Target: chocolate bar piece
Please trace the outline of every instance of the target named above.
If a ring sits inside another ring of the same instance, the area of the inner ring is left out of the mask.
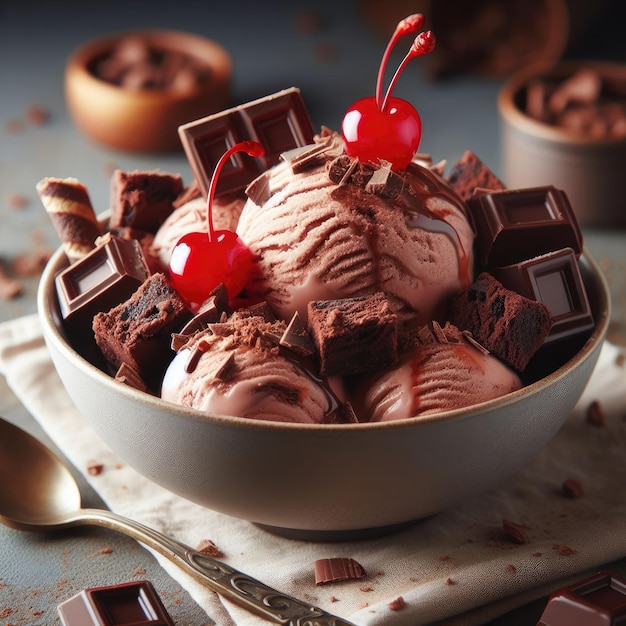
[[[567,247],[572,248],[578,256],[582,251],[582,234],[576,217],[565,193],[551,186],[524,189],[495,191],[474,196],[468,203],[474,223],[477,235],[476,247],[478,260],[486,269],[517,263],[521,261]]]
[[[90,253],[61,272],[56,278],[56,287],[62,318],[76,326],[83,325],[91,326],[91,320],[96,313],[103,310],[108,310],[128,298],[148,277],[149,271],[139,243],[134,240],[127,240],[107,234],[98,241],[99,245]]]
[[[152,584],[148,580],[140,581],[102,587],[85,589],[78,594],[58,605],[57,609],[63,626],[128,626],[132,625],[153,626],[174,626],[174,623],[157,594]]]
[[[314,562],[315,576],[316,584],[319,585],[334,582],[359,579],[365,576],[365,570],[358,562],[351,558],[347,557],[320,558]]]
[[[371,296],[310,302],[308,306],[308,330],[318,350],[320,362],[320,371],[324,376],[349,375],[394,365],[397,361],[398,318],[391,309],[384,293],[380,292]]]
[[[610,571],[604,570],[594,575],[559,590],[552,594],[537,626],[615,626],[626,623],[626,581]]]
[[[551,314],[553,322],[545,344],[592,329],[594,322],[590,305],[577,260],[576,253],[569,247],[511,265],[494,269],[493,274],[504,286],[530,299],[539,301],[546,305]]]
[[[310,118],[298,89],[291,88],[183,125],[179,127],[179,136],[197,182],[204,196],[208,195],[210,182],[217,163],[224,153],[234,145],[245,140],[255,140],[261,143],[265,149],[264,157],[253,158],[235,154],[220,174],[216,189],[216,196],[241,191],[260,174],[279,161],[280,155],[284,152],[313,143],[314,133]]]

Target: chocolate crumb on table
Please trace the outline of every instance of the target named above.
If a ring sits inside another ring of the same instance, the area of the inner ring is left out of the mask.
[[[578,499],[584,497],[584,489],[582,483],[578,479],[572,478],[567,478],[563,483],[562,488],[564,495],[570,498],[574,499]]]
[[[517,523],[507,519],[502,519],[502,529],[507,537],[520,544],[527,544],[531,542],[526,532],[526,526]]]
[[[402,596],[398,596],[397,598],[388,603],[389,610],[396,611],[403,609],[406,605],[406,602]]]
[[[598,400],[594,400],[588,407],[586,413],[586,421],[593,426],[602,427],[606,426],[606,414],[603,407],[602,403]]]

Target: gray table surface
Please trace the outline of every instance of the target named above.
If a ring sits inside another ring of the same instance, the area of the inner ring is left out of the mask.
[[[231,3],[163,2],[114,1],[100,4],[66,0],[56,3],[27,0],[0,0],[0,258],[5,262],[34,248],[33,235],[53,248],[59,241],[35,193],[35,183],[45,176],[74,176],[87,186],[97,212],[107,209],[109,175],[112,165],[124,169],[159,169],[181,173],[187,183],[192,178],[183,152],[164,155],[127,154],[99,146],[80,134],[69,119],[63,96],[63,74],[67,57],[76,46],[94,35],[137,27],[174,28],[198,33],[219,41],[232,55],[235,70],[233,78],[233,105],[294,85],[301,89],[315,125],[338,128],[344,111],[355,99],[372,93],[380,57],[385,44],[362,19],[361,5],[357,1],[295,3],[288,0]],[[154,583],[176,624],[202,625],[211,623],[184,590],[161,569],[152,556],[136,542],[102,529],[75,530],[55,535],[35,535],[0,527],[0,624],[59,624],[56,605],[84,588],[147,578]],[[469,147],[499,174],[501,168],[496,98],[502,80],[463,76],[439,84],[426,80],[417,60],[401,79],[395,94],[411,101],[419,110],[425,127],[421,150],[452,163]],[[626,232],[585,231],[586,245],[607,271],[614,297],[614,339],[621,342],[624,312],[624,277]],[[0,379],[0,414],[49,442],[42,430]],[[38,277],[25,279],[22,297],[0,301],[0,321],[34,312]],[[605,36],[594,39],[596,47],[581,49],[585,55],[624,60],[625,50],[617,48],[609,33],[613,19],[603,23]],[[493,624],[535,624],[545,604],[545,598],[497,620]],[[312,8],[324,19],[321,31],[305,35],[294,26],[304,8]],[[29,122],[26,111],[32,105],[41,105],[50,112],[50,120],[40,127]],[[103,505],[77,472],[86,506]],[[7,132],[16,119],[24,123],[21,132]],[[16,194],[27,200],[24,208],[13,207]],[[610,565],[626,572],[623,562]],[[573,44],[570,55],[582,53]]]

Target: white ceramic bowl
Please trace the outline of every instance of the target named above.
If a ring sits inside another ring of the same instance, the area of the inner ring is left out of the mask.
[[[609,294],[600,269],[586,253],[580,262],[597,323],[591,335],[569,349],[571,354],[543,379],[505,397],[473,407],[414,420],[354,425],[312,425],[257,422],[234,417],[205,414],[170,404],[119,383],[80,356],[67,342],[61,328],[53,276],[67,264],[64,252],[57,250],[42,275],[37,302],[46,342],[59,375],[78,409],[104,440],[125,461],[148,478],[175,493],[214,510],[251,521],[290,536],[328,539],[361,537],[402,526],[452,506],[473,495],[496,486],[529,463],[562,426],[580,396],[596,362],[609,323]]]

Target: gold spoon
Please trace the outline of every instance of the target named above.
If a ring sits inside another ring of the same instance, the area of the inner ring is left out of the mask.
[[[212,590],[265,618],[283,625],[353,626],[350,622],[329,614],[321,609],[277,591],[222,562],[197,551],[148,527],[104,509],[82,509],[79,487],[64,463],[42,443],[18,427],[0,417],[0,477],[0,522],[14,529],[36,532],[47,532],[80,525],[97,525],[126,534],[160,553]]]

